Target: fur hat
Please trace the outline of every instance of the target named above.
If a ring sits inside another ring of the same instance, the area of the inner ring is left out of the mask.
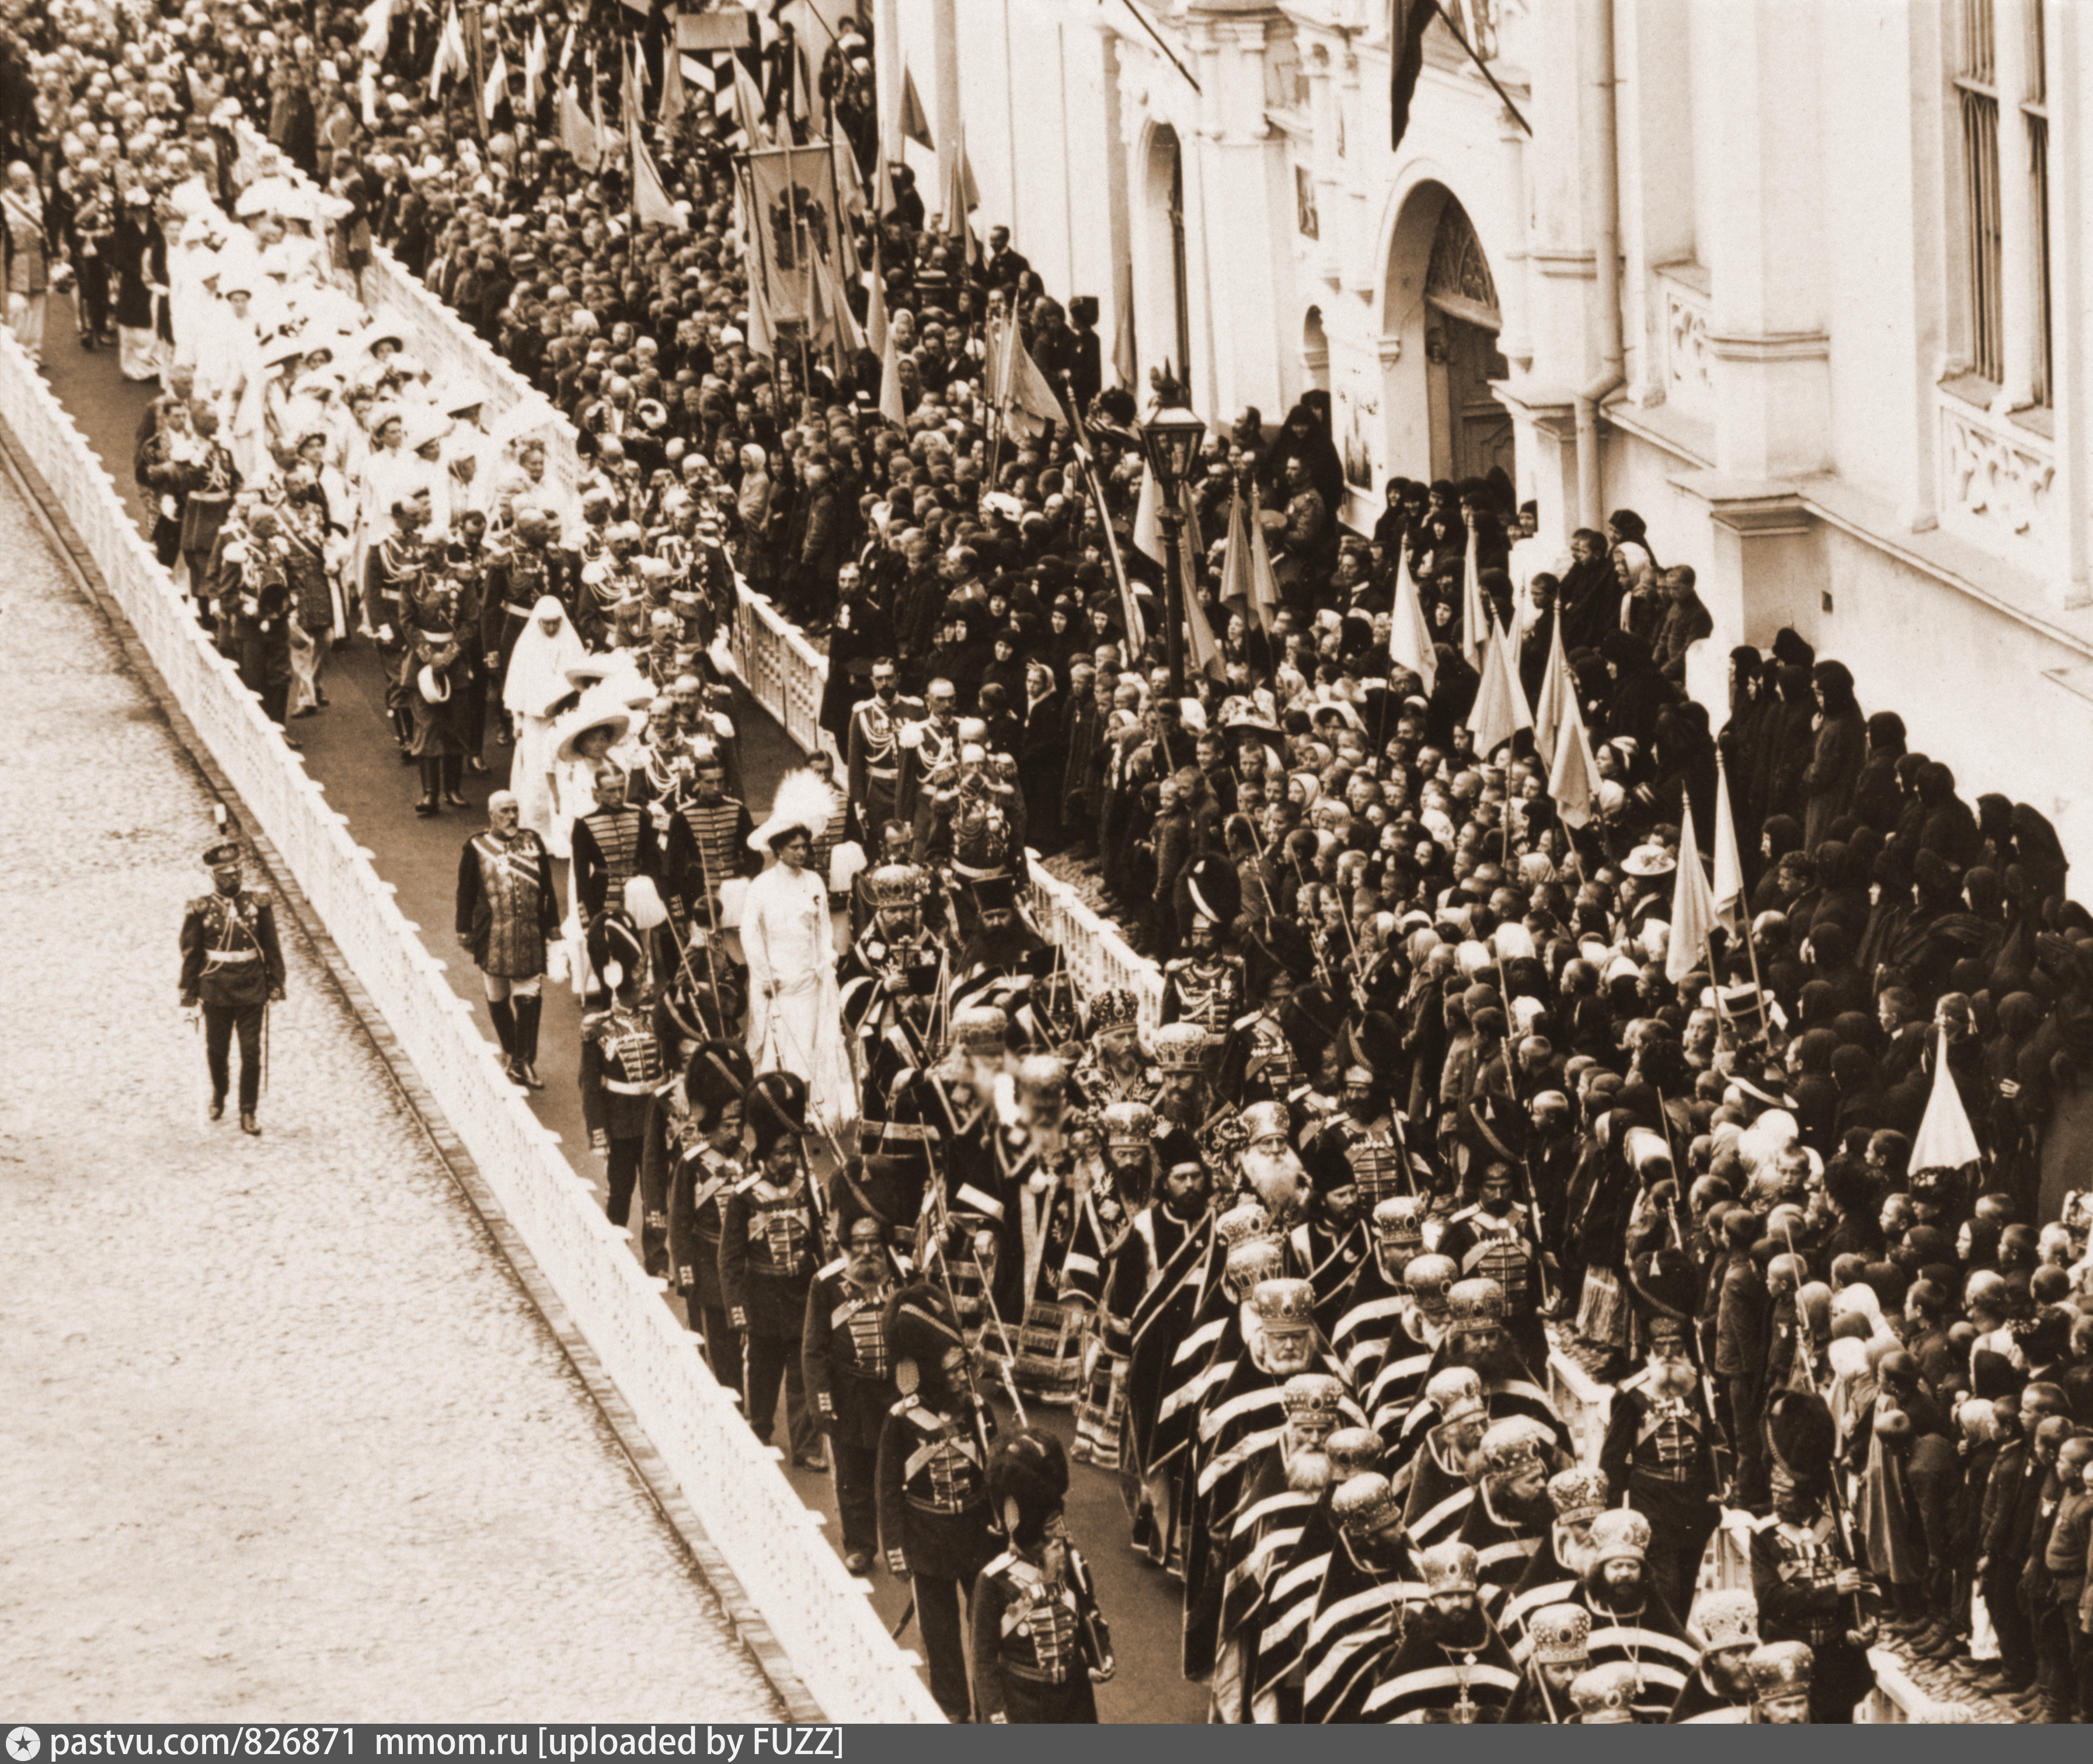
[[[904,1361],[912,1363],[920,1380],[926,1378],[942,1387],[944,1380],[938,1369],[944,1354],[952,1347],[964,1348],[964,1337],[943,1294],[928,1282],[918,1281],[901,1288],[888,1300],[882,1320],[890,1351],[898,1367]]]
[[[1241,912],[1242,896],[1240,877],[1233,865],[1216,855],[1196,859],[1185,874],[1185,884],[1196,915],[1226,930]]]
[[[745,1047],[739,1041],[713,1040],[702,1043],[691,1055],[683,1080],[685,1100],[693,1107],[704,1106],[715,1117],[730,1104],[740,1102],[752,1081],[752,1068]]]
[[[1778,1393],[1769,1407],[1765,1423],[1768,1445],[1776,1475],[1783,1476],[1805,1497],[1820,1495],[1828,1490],[1837,1429],[1828,1406],[1822,1397],[1809,1392],[1789,1391]]]
[[[1000,1510],[1008,1531],[1016,1543],[1028,1548],[1042,1536],[1046,1522],[1064,1502],[1070,1481],[1066,1452],[1058,1438],[1039,1430],[1025,1427],[999,1441],[986,1467],[987,1489]]]
[[[621,908],[605,912],[590,929],[586,939],[586,951],[591,968],[609,989],[614,990],[638,973],[644,956],[644,943],[636,926]]]
[[[765,1073],[753,1081],[745,1094],[744,1105],[748,1124],[754,1137],[757,1157],[763,1157],[782,1137],[804,1135],[808,1129],[808,1087],[804,1080],[788,1071],[778,1070]]]

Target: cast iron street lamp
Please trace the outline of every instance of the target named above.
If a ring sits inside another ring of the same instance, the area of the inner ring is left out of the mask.
[[[1165,375],[1155,381],[1155,407],[1139,431],[1146,462],[1155,479],[1160,503],[1159,517],[1165,549],[1165,610],[1167,658],[1170,696],[1181,700],[1185,695],[1184,629],[1185,599],[1194,590],[1183,575],[1181,488],[1189,479],[1207,425],[1188,407],[1175,380]]]

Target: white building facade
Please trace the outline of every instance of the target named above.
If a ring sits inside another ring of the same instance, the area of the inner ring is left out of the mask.
[[[1306,390],[1327,390],[1357,525],[1370,526],[1388,477],[1473,476],[1502,464],[1556,539],[1626,506],[1646,518],[1659,561],[1692,563],[1718,626],[1691,678],[1720,723],[1728,648],[1789,626],[1854,669],[1865,708],[1900,709],[1916,747],[1953,766],[1965,795],[1998,789],[2051,815],[2071,851],[2093,852],[2093,793],[2079,782],[2093,739],[2093,317],[2086,299],[2093,8],[2046,0],[1445,0],[1459,35],[1435,22],[1405,139],[1390,151],[1388,0],[877,0],[881,77],[889,117],[904,64],[925,102],[940,158],[964,149],[979,189],[977,229],[1004,223],[1054,292],[1097,297],[1105,351],[1140,387],[1165,359],[1185,370],[1196,407],[1220,423],[1254,405],[1272,423]],[[909,146],[929,207],[943,187],[934,157]]]

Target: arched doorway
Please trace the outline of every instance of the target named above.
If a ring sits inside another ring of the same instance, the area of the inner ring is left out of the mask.
[[[1489,381],[1508,377],[1509,364],[1497,347],[1502,324],[1493,278],[1473,224],[1458,201],[1442,184],[1427,181],[1406,198],[1391,241],[1383,308],[1382,353],[1390,470],[1413,476],[1427,470],[1432,479],[1480,478],[1499,466],[1516,483],[1514,425],[1490,390]]]
[[[1150,265],[1143,279],[1145,312],[1139,327],[1141,334],[1164,339],[1171,363],[1181,381],[1189,385],[1192,361],[1183,157],[1176,130],[1167,124],[1158,126],[1150,138],[1146,170],[1146,186]]]

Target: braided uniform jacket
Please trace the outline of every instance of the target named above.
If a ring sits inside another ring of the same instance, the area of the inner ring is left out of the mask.
[[[596,1057],[584,1060],[583,1078],[586,1084],[592,1076],[604,1090],[609,1135],[615,1140],[644,1137],[654,1095],[666,1077],[659,1042],[649,1019],[638,1010],[615,1001],[609,1008],[584,1016],[581,1029],[585,1048]]]

